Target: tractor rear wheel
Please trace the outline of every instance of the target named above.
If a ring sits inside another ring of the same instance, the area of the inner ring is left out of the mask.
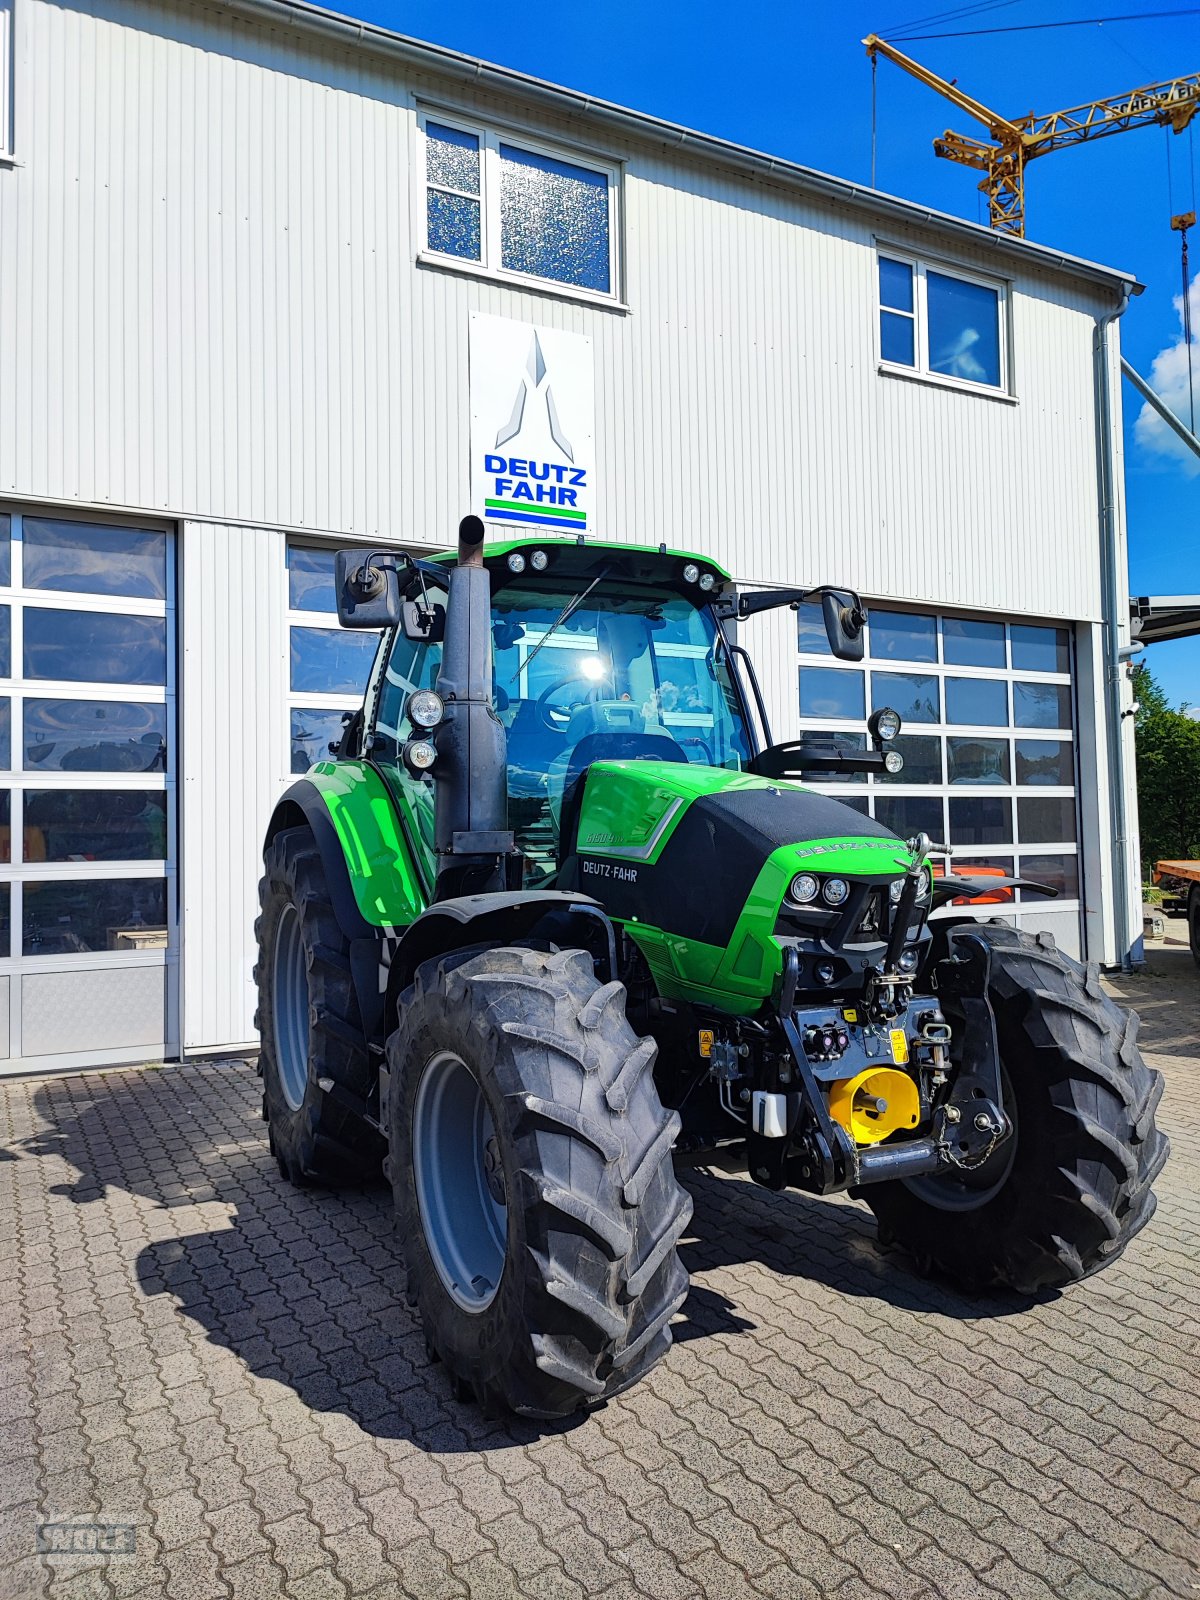
[[[692,1201],[676,1181],[671,1158],[680,1118],[663,1110],[653,1078],[654,1042],[636,1037],[625,1016],[625,991],[620,983],[599,984],[586,952],[503,948],[449,955],[423,964],[401,1003],[399,1026],[388,1041],[390,1155],[397,1227],[406,1255],[409,1300],[419,1308],[431,1352],[445,1362],[459,1397],[473,1397],[485,1408],[554,1418],[600,1402],[630,1386],[665,1354],[671,1343],[670,1321],[688,1293],[688,1278],[675,1249],[692,1213]]]
[[[1031,1294],[1082,1279],[1114,1261],[1155,1211],[1151,1186],[1170,1148],[1153,1120],[1164,1080],[1144,1063],[1135,1041],[1139,1019],[1105,997],[1095,965],[1085,968],[1056,950],[1047,934],[1037,938],[1000,924],[984,924],[977,930],[991,946],[990,996],[996,1020],[1006,1106],[1015,1130],[983,1164],[968,1172],[952,1172],[867,1187],[860,1192],[878,1218],[881,1241],[903,1245],[923,1268],[936,1268],[967,1289],[1002,1287]]]
[[[283,1175],[295,1184],[360,1182],[380,1166],[383,1141],[365,1121],[330,1097],[337,1086],[365,1099],[371,1068],[351,976],[348,944],[329,900],[322,861],[312,834],[305,826],[282,830],[267,844],[259,889],[261,914],[254,925],[260,953],[255,969],[259,998],[256,1021],[260,1034],[259,1070],[264,1082],[263,1107],[272,1152]]]

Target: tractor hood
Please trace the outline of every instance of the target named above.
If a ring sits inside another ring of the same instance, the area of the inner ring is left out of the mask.
[[[781,947],[776,936],[785,890],[796,873],[804,871],[883,883],[901,875],[909,860],[906,850],[889,830],[848,806],[794,782],[684,763],[637,760],[596,762],[588,768],[571,817],[559,886],[593,894],[639,943],[665,994],[720,993],[725,1007],[742,1011],[756,1009],[770,994],[781,968]]]

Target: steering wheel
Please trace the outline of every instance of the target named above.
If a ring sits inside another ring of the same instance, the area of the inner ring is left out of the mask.
[[[700,747],[704,754],[705,759],[704,764],[710,766],[716,765],[713,753],[707,742],[697,736],[680,736],[672,734],[676,741],[680,746],[691,745],[696,745]]]
[[[606,673],[598,680],[581,680],[577,672],[571,672],[554,681],[543,690],[536,701],[536,711],[542,723],[552,731],[558,733],[565,732],[577,707],[585,703],[590,696],[594,696],[601,683],[610,678],[610,674]],[[568,706],[559,707],[548,704],[552,696],[570,686],[583,689],[582,694]]]

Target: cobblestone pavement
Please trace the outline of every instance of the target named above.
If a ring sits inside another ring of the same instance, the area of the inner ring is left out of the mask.
[[[258,1080],[242,1063],[105,1072],[0,1085],[0,1362],[0,1595],[8,1596],[337,1597],[690,1597],[1064,1600],[1200,1595],[1197,1342],[1200,1275],[1200,975],[1177,949],[1117,990],[1142,1009],[1142,1041],[1169,1078],[1161,1119],[1174,1141],[1155,1221],[1116,1267],[1063,1297],[1030,1307],[1009,1299],[969,1302],[877,1251],[873,1221],[860,1205],[763,1194],[741,1179],[693,1173],[696,1219],[685,1253],[694,1283],[669,1359],[629,1395],[571,1426],[492,1423],[454,1402],[405,1306],[386,1193],[295,1192],[278,1179],[258,1116]],[[70,1517],[134,1525],[136,1553],[103,1557],[34,1556],[35,1523]]]

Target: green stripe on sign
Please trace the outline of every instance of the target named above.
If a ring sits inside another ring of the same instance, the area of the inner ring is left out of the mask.
[[[544,515],[571,521],[586,522],[586,514],[582,512],[540,503],[497,499],[485,499],[485,508],[518,512],[526,512],[540,516]]]

